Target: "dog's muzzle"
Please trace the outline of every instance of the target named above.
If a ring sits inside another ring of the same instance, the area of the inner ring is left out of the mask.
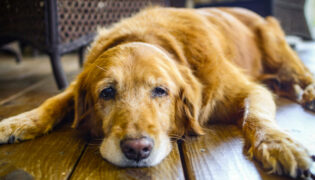
[[[154,141],[151,138],[147,137],[142,137],[140,138],[129,138],[125,139],[120,142],[120,147],[123,153],[127,159],[132,160],[136,162],[138,162],[144,159],[148,158],[152,150],[154,145]]]

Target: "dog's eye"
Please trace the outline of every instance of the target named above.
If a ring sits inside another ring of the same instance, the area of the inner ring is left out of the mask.
[[[116,94],[116,90],[112,87],[108,87],[108,88],[103,89],[100,94],[100,97],[104,99],[105,100],[107,100],[114,99]]]
[[[167,90],[161,87],[157,87],[153,89],[152,92],[152,96],[154,97],[158,97],[167,96],[168,94]]]

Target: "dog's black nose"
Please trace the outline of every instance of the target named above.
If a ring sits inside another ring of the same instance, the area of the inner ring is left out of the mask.
[[[153,141],[151,138],[145,137],[141,137],[143,138],[127,139],[122,140],[120,144],[121,148],[122,151],[127,158],[131,160],[138,161],[139,161],[148,157],[150,154],[154,145]]]

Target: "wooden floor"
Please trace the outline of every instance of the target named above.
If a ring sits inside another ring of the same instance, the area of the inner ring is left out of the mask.
[[[116,167],[102,159],[98,151],[98,140],[89,140],[77,130],[70,128],[72,118],[68,117],[69,121],[59,126],[52,132],[34,140],[12,145],[0,145],[0,179],[8,178],[15,179],[63,179],[161,179],[212,179],[219,180],[238,179],[242,180],[277,179],[290,179],[267,174],[261,169],[258,163],[249,160],[243,151],[243,139],[240,131],[237,127],[230,125],[214,125],[209,128],[207,135],[199,137],[190,137],[180,142],[173,142],[173,150],[169,156],[157,166],[149,168],[122,168]],[[47,98],[59,92],[58,91],[52,77],[48,58],[44,56],[33,58],[25,58],[21,64],[16,65],[13,58],[1,56],[0,61],[0,119],[8,117],[31,109],[37,106]],[[285,130],[309,149],[311,153],[315,155],[315,114],[304,110],[300,106],[283,99],[277,99],[278,106],[277,121],[281,128]],[[315,72],[315,45],[308,44],[299,48],[299,54],[308,66]],[[73,79],[80,70],[78,66],[76,55],[66,55],[62,60],[69,79]]]

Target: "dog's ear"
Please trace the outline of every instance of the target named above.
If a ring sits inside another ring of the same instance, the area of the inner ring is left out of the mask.
[[[80,126],[87,117],[91,110],[92,103],[88,93],[85,79],[87,73],[83,71],[79,76],[78,76],[76,85],[74,91],[74,121],[72,125],[73,128],[76,128]]]
[[[83,72],[78,76],[76,86],[74,92],[74,121],[72,125],[73,128],[77,128],[79,127],[85,130],[93,136],[101,136],[102,132],[100,127],[103,127],[98,123],[102,123],[97,118],[94,111],[93,104],[94,106],[93,100],[88,88],[88,83],[87,76],[88,78],[87,72]]]
[[[189,69],[185,67],[181,67],[180,71],[183,78],[183,82],[181,83],[179,92],[178,93],[176,100],[176,125],[178,128],[179,126],[178,133],[182,134],[195,135],[200,135],[204,134],[204,132],[198,120],[199,113],[201,106],[202,87],[201,85]],[[184,127],[186,129],[180,129],[181,128],[180,127]]]

